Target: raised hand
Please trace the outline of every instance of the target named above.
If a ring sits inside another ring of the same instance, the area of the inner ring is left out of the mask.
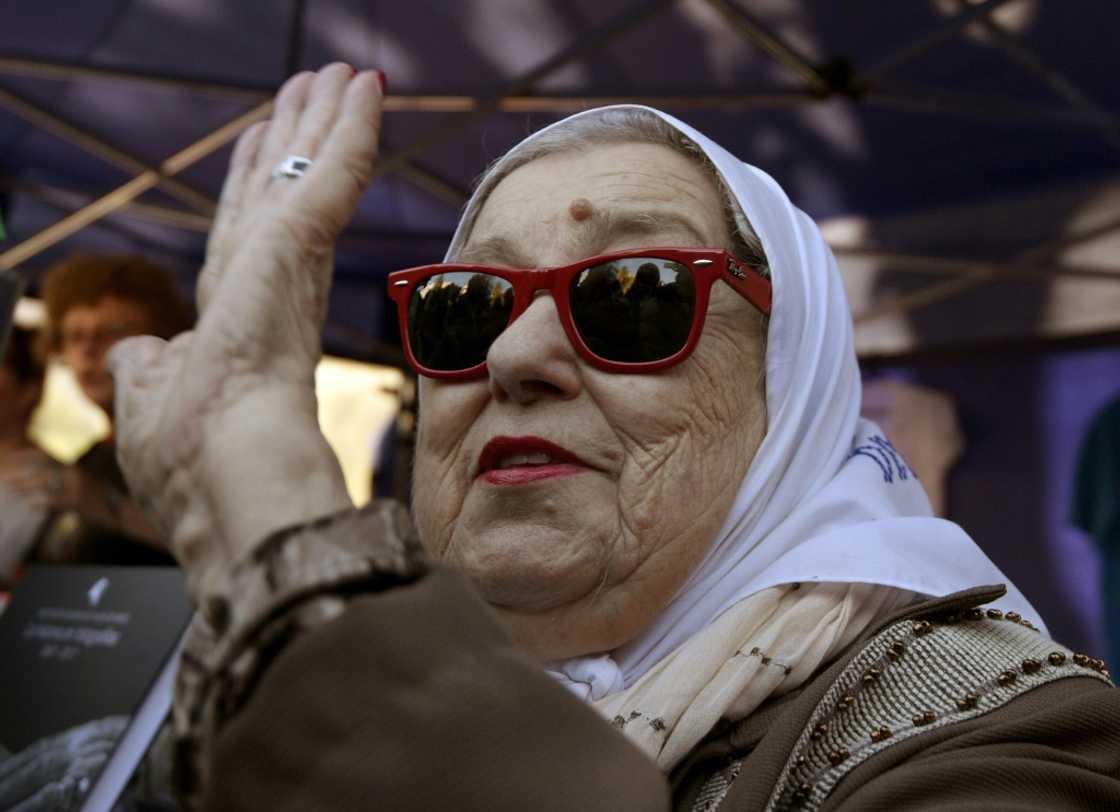
[[[382,96],[381,76],[373,71],[355,74],[349,66],[338,64],[292,77],[278,93],[271,120],[246,130],[235,149],[210,238],[198,288],[199,321],[195,329],[167,343],[148,335],[119,342],[109,357],[116,380],[117,451],[132,493],[171,543],[194,590],[274,530],[350,506],[339,465],[318,428],[314,380],[333,267],[333,245],[369,182],[377,150]],[[273,171],[290,155],[312,160],[302,177],[276,176]]]

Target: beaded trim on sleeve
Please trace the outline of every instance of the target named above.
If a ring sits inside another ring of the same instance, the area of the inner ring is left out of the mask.
[[[926,731],[977,717],[1040,685],[1071,676],[1090,676],[1112,684],[1103,661],[1072,652],[1045,637],[1017,613],[975,608],[935,619],[906,620],[887,627],[868,643],[835,681],[816,708],[807,727],[793,749],[766,810],[817,810],[845,775],[862,762],[895,743]]]
[[[207,755],[219,728],[242,706],[265,668],[291,640],[341,615],[349,599],[416,580],[427,571],[427,562],[406,510],[394,502],[376,502],[360,510],[350,510],[279,531],[260,544],[251,556],[233,568],[202,602],[187,634],[179,670],[172,713],[176,750],[174,783],[182,800],[193,805],[207,779]]]

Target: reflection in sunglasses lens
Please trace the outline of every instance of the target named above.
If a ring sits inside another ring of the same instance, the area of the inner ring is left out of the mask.
[[[448,371],[469,369],[483,362],[491,344],[508,324],[515,300],[512,285],[502,278],[488,274],[462,271],[441,274],[430,277],[415,288],[409,301],[408,314],[409,343],[414,356],[420,364],[433,370]]]
[[[634,257],[588,268],[575,277],[571,284],[570,297],[573,320],[580,335],[594,354],[611,361],[635,363],[662,360],[673,355],[685,346],[692,326],[695,304],[695,287],[690,271],[679,263],[662,259]]]

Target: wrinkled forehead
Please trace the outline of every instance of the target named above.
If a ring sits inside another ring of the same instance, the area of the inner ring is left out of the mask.
[[[715,177],[700,163],[667,146],[635,140],[600,144],[581,150],[564,150],[534,158],[481,190],[474,208],[465,218],[453,256],[458,261],[484,262],[499,261],[524,267],[536,263],[544,256],[584,257],[630,246],[724,246],[729,240],[721,193]]]

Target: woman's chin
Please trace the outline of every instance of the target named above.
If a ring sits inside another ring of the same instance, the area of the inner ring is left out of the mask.
[[[503,558],[499,555],[476,556],[468,554],[453,563],[474,585],[485,601],[496,607],[522,613],[546,612],[582,599],[595,591],[601,584],[601,569],[598,560],[561,562],[531,555],[521,555]]]
[[[543,522],[534,516],[531,520],[511,518],[462,523],[441,557],[443,561],[459,570],[471,581],[484,599],[493,606],[519,612],[544,612],[585,598],[603,587],[606,543],[600,534],[563,523]]]
[[[483,599],[496,608],[519,613],[536,613],[547,612],[580,600],[595,590],[599,582],[597,577],[588,578],[588,572],[567,572],[549,568],[545,570],[535,567],[505,567],[501,573],[486,569],[481,571],[459,567],[478,590]]]

